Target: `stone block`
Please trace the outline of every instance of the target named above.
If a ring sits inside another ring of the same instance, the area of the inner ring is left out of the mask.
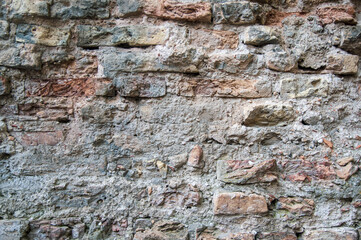
[[[13,135],[22,145],[27,146],[32,146],[45,145],[54,146],[63,141],[64,139],[64,135],[62,131],[57,131],[55,132],[17,132],[12,133]]]
[[[328,70],[336,74],[345,75],[352,75],[357,73],[358,72],[358,68],[359,56],[355,55],[345,54],[329,54],[327,58],[327,65],[326,70]]]
[[[281,96],[292,98],[320,97],[327,97],[329,87],[330,77],[329,75],[311,76],[298,77],[292,78],[285,78],[281,80]]]
[[[137,76],[132,77],[126,76],[127,77],[118,76],[113,81],[116,88],[119,92],[120,96],[129,97],[143,97],[147,98],[152,97],[161,97],[166,95],[166,82],[165,78],[159,77]]]
[[[0,39],[5,39],[5,40],[9,38],[9,32],[10,28],[9,27],[9,23],[7,21],[1,20],[0,21]]]
[[[107,49],[102,51],[101,59],[100,60],[101,64],[104,69],[104,72],[107,77],[114,78],[118,73],[125,72],[165,72],[188,73],[198,73],[199,71],[198,66],[203,58],[201,53],[195,49],[180,49],[180,51],[164,49],[164,51],[156,52],[134,51],[127,51],[116,49]]]
[[[109,0],[64,0],[62,1],[55,1],[51,8],[51,17],[55,18],[68,19],[85,19],[90,18],[101,19],[105,19],[110,17],[109,6]]]
[[[194,3],[184,2],[177,2],[169,0],[147,0],[145,4],[144,11],[145,14],[151,16],[165,19],[186,21],[197,22],[211,22],[211,4],[207,2]]]
[[[279,35],[275,30],[274,28],[267,26],[249,26],[251,27],[247,27],[244,33],[244,43],[249,45],[260,46],[268,44],[274,44],[279,42]]]
[[[272,126],[280,124],[285,124],[295,118],[295,114],[293,110],[292,106],[283,104],[273,104],[275,103],[270,104],[264,103],[246,107],[244,111],[245,115],[243,124],[246,126]]]
[[[187,165],[193,167],[198,168],[202,167],[203,163],[202,164],[203,151],[201,147],[197,145],[192,149],[192,150],[189,155]]]
[[[237,215],[242,214],[240,215],[251,214],[260,214],[267,213],[268,211],[267,203],[265,197],[260,195],[252,194],[248,195],[241,192],[232,192],[230,193],[219,193],[214,196],[214,208],[213,210],[215,215]]]
[[[127,17],[141,14],[143,9],[143,1],[141,0],[117,0],[118,14],[122,17]]]
[[[28,24],[18,24],[16,32],[16,41],[21,43],[25,43],[38,44],[42,45],[55,47],[56,46],[66,46],[69,40],[70,34],[70,29],[64,29],[49,27],[40,26]]]
[[[28,228],[28,221],[19,219],[14,219],[16,220],[0,220],[0,239],[3,240],[19,240],[24,239],[22,238],[26,236],[26,232]]]
[[[238,47],[239,43],[239,38],[238,34],[232,31],[213,30],[203,29],[190,29],[190,35],[189,33],[190,43],[194,46],[201,46],[207,49],[235,49]]]
[[[220,159],[217,163],[217,179],[223,182],[237,184],[243,184],[260,183],[276,181],[277,180],[277,176],[275,172],[276,164],[276,160],[271,160],[265,161],[258,163],[254,163],[249,161],[233,160],[224,161]]]
[[[48,17],[50,12],[50,6],[52,2],[51,0],[11,0],[11,2],[8,0],[9,13],[8,15],[10,19],[21,20],[22,20],[28,17]]]
[[[0,46],[0,66],[4,66],[9,67],[27,69],[41,69],[41,54],[35,46],[31,44],[17,44],[13,46],[4,45]]]
[[[248,51],[242,51],[236,52],[224,50],[216,50],[210,54],[208,59],[209,63],[207,65],[207,70],[210,71],[221,71],[229,73],[237,73],[247,68],[253,60],[254,59],[254,55]]]
[[[262,12],[262,8],[259,4],[246,1],[242,1],[238,2],[215,3],[212,10],[213,20],[214,24],[233,24],[237,25],[248,24],[253,24],[259,21],[260,16]]]
[[[177,85],[177,94],[183,96],[196,96],[236,98],[255,98],[270,97],[272,93],[271,81],[264,79],[237,79],[225,80],[219,79],[213,80],[209,79],[189,78],[183,78]]]
[[[296,68],[297,64],[296,58],[288,53],[288,52],[284,50],[280,47],[275,47],[271,50],[266,52],[265,55],[265,60],[267,68],[271,69],[272,70],[283,72],[287,72],[291,71]]]
[[[281,210],[285,210],[289,212],[298,216],[310,216],[313,214],[315,207],[314,201],[312,199],[292,198],[280,197],[282,198],[279,198],[277,203],[276,208]]]
[[[361,55],[361,26],[355,26],[351,27],[348,27],[341,30],[341,40],[339,46],[340,48],[353,54],[360,55]]]
[[[356,230],[351,228],[342,228],[335,227],[331,228],[324,228],[311,230],[306,230],[303,235],[303,239],[306,240],[316,240],[314,239],[321,240],[357,240],[358,238],[358,234]]]
[[[341,167],[340,166],[337,170],[336,168],[336,173],[339,178],[347,180],[354,174],[358,171],[359,167],[355,165],[350,162],[345,166]]]
[[[155,45],[164,44],[167,38],[168,32],[166,28],[162,27],[146,26],[136,25],[110,28],[106,28],[98,26],[86,25],[80,25],[77,27],[78,39],[77,45],[81,47],[97,47],[101,46],[136,47],[150,46]]]

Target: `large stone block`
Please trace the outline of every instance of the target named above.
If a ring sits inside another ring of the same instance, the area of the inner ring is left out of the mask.
[[[330,75],[321,75],[319,76],[304,76],[292,78],[285,78],[281,80],[281,96],[293,98],[318,97],[325,97],[328,95],[328,91],[330,79]]]
[[[28,24],[18,24],[16,32],[16,42],[26,43],[39,44],[47,46],[66,46],[68,42],[70,35],[70,29],[64,29],[49,27],[40,26]]]
[[[295,233],[291,232],[262,232],[258,234],[257,235],[257,240],[297,240],[297,237]]]
[[[280,47],[276,46],[277,47],[272,48],[272,50],[266,52],[265,55],[266,67],[272,70],[283,72],[287,72],[291,71],[295,69],[297,65],[297,59],[286,51],[284,50]]]
[[[239,184],[246,184],[268,182],[277,181],[277,176],[275,172],[276,164],[276,160],[271,160],[265,161],[258,163],[254,163],[250,161],[232,160],[224,161],[220,159],[217,163],[217,179],[224,182],[228,183]]]
[[[264,103],[246,107],[245,110],[244,126],[272,126],[280,124],[284,124],[290,121],[295,118],[294,112],[292,106],[283,104],[273,104],[275,103],[270,104]]]
[[[166,28],[162,27],[146,26],[138,25],[119,27],[110,28],[106,28],[98,26],[86,25],[79,25],[77,28],[78,37],[78,41],[77,45],[81,47],[87,47],[110,46],[129,47],[158,45],[159,44],[164,44],[167,38],[168,32]]]
[[[247,195],[241,192],[233,192],[229,193],[219,193],[214,196],[214,215],[221,215],[254,214],[260,214],[267,213],[268,209],[266,200],[264,196],[253,194]]]
[[[188,236],[188,230],[183,224],[175,222],[167,221],[158,221],[160,222],[156,222],[152,228],[144,231],[138,231],[135,235],[133,239],[136,240],[160,239],[168,239],[181,240],[185,240],[189,239]]]
[[[238,47],[239,43],[239,38],[238,34],[232,31],[211,30],[205,29],[190,29],[189,37],[190,39],[190,43],[194,46],[201,46],[207,49],[235,49]]]
[[[79,19],[92,18],[105,19],[110,17],[109,6],[109,0],[65,0],[61,1],[55,1],[51,8],[51,17],[57,18],[68,19]]]
[[[15,219],[17,220],[0,220],[0,239],[3,240],[21,240],[22,238],[26,236],[26,232],[28,228],[28,221],[19,219]]]
[[[51,0],[5,0],[7,1],[7,5],[9,8],[9,18],[19,20],[23,19],[27,17],[48,17],[50,12],[50,6],[52,2]]]
[[[127,51],[116,49],[106,49],[102,51],[100,62],[107,77],[114,78],[119,72],[167,72],[190,73],[198,73],[199,71],[198,67],[204,56],[196,49],[179,49],[181,51],[165,49],[159,52],[133,51]]]
[[[333,228],[325,228],[310,230],[306,230],[304,234],[303,235],[303,239],[306,240],[316,240],[314,239],[321,240],[355,240],[359,239],[358,234],[356,230],[351,228],[339,228],[335,227]]]
[[[245,24],[252,24],[258,22],[262,11],[262,6],[256,3],[251,3],[247,1],[242,1],[238,2],[217,3],[213,5],[213,22],[216,24],[234,24],[238,25]]]
[[[179,20],[197,22],[211,22],[211,4],[207,2],[193,3],[182,2],[178,2],[167,0],[147,0],[145,4],[144,13],[148,15],[165,19],[175,20]]]
[[[41,65],[41,52],[39,52],[35,46],[31,44],[17,44],[13,46],[9,46],[5,45],[0,46],[0,65],[2,66],[18,68],[33,69],[40,69]]]

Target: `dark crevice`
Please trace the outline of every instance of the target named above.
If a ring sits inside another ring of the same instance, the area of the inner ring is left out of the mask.
[[[312,72],[322,71],[326,69],[326,66],[323,66],[317,69],[315,69],[308,67],[304,67],[300,65],[298,65],[298,69],[300,70],[307,71],[314,71]]]
[[[198,72],[194,73],[184,73],[184,76],[191,77],[195,77],[200,76],[200,73]]]
[[[301,123],[304,125],[311,125],[309,124],[306,122],[305,121],[305,120],[302,119]]]
[[[89,46],[85,47],[81,47],[85,50],[98,50],[99,48],[99,46]]]
[[[133,46],[128,44],[130,43],[120,43],[122,44],[118,44],[114,46],[118,48],[123,48],[127,49],[134,48],[146,49],[151,47],[150,45],[140,46]]]

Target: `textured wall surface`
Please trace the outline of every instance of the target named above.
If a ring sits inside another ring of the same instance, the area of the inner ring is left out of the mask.
[[[361,86],[359,57],[361,53],[361,2],[356,0],[49,0],[0,0],[0,240],[35,239],[65,239],[208,240],[216,239],[251,240],[360,240],[361,226]]]

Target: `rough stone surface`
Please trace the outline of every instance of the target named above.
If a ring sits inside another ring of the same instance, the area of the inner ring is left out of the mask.
[[[255,23],[259,20],[262,10],[260,5],[256,3],[252,3],[245,1],[235,2],[218,3],[214,4],[212,9],[213,15],[213,22],[216,24],[236,24],[234,25],[251,24]]]
[[[361,193],[361,124],[361,88],[359,62],[361,51],[361,2],[354,0],[56,0],[0,0],[0,239],[43,240],[89,239],[156,240],[183,239],[228,240],[360,239]]]
[[[230,193],[222,193],[215,195],[214,200],[214,215],[225,215],[248,214],[260,214],[267,213],[268,209],[266,199],[262,196],[254,194],[247,195],[243,193],[239,192],[234,192]]]

